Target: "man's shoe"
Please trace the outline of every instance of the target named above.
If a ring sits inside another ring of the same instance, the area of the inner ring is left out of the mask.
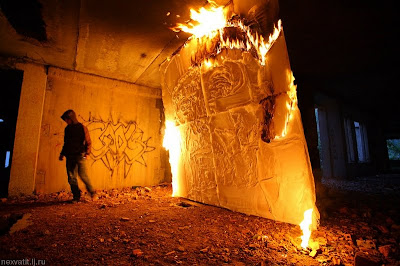
[[[92,201],[97,201],[99,198],[96,192],[92,192],[90,193],[91,195]]]
[[[69,202],[72,204],[75,204],[80,202],[80,199],[73,199]]]

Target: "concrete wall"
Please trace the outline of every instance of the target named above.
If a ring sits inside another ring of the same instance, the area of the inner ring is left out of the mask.
[[[152,185],[163,181],[164,175],[160,158],[161,149],[160,96],[160,90],[156,89],[146,88],[128,83],[56,68],[49,68],[43,115],[43,120],[41,125],[40,144],[35,185],[36,192],[46,193],[69,189],[65,167],[65,161],[59,162],[58,157],[62,147],[65,123],[60,117],[63,112],[68,109],[75,110],[79,121],[88,127],[93,144],[92,153],[88,161],[88,172],[95,189],[105,189],[141,185]]]
[[[36,168],[39,145],[40,127],[42,118],[42,114],[47,78],[45,66],[30,64],[17,64],[16,68],[24,71],[23,81],[21,91],[19,109],[15,135],[14,148],[11,169],[9,188],[9,196],[17,196],[23,194],[32,194],[34,190]]]

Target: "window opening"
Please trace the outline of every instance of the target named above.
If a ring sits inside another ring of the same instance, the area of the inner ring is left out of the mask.
[[[5,168],[8,168],[9,167],[10,155],[10,151],[7,151],[6,153],[5,164]]]
[[[386,142],[387,142],[387,146],[388,152],[389,160],[400,160],[400,139],[387,139]]]

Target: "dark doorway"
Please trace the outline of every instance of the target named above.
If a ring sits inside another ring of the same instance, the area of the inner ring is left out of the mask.
[[[23,71],[15,70],[6,70],[0,69],[0,197],[8,197],[8,189],[12,159],[15,134],[16,125],[18,114],[21,89],[23,77]]]

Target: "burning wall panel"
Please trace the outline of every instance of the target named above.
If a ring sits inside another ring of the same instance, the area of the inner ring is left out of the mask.
[[[181,134],[180,159],[179,170],[173,178],[177,183],[175,195],[241,212],[296,224],[300,223],[306,210],[314,208],[314,227],[319,216],[315,203],[314,183],[300,117],[296,102],[296,93],[291,72],[283,32],[279,37],[267,55],[265,67],[249,52],[238,49],[225,49],[213,58],[210,64],[191,65],[198,55],[201,44],[194,38],[172,58],[161,66],[161,72],[166,119],[174,122]]]

